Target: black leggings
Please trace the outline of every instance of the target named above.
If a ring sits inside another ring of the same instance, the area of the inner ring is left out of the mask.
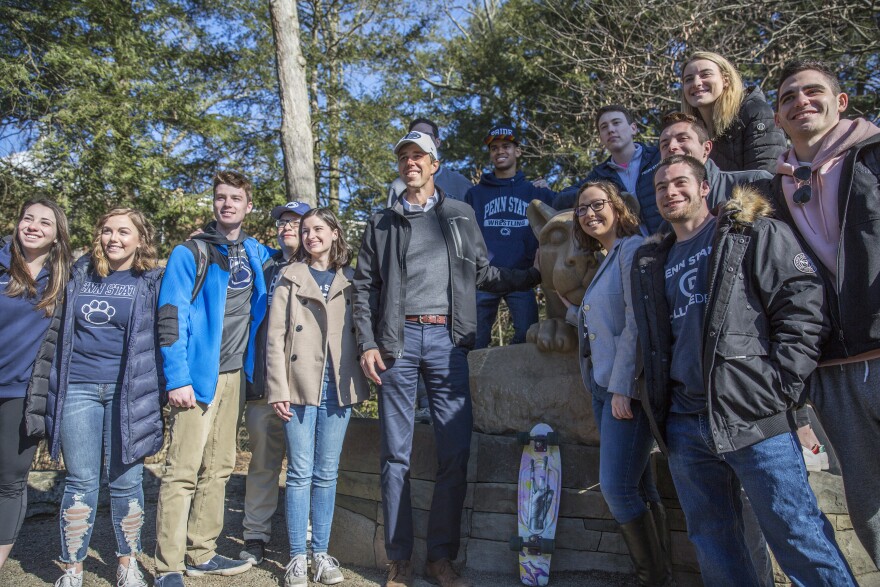
[[[0,399],[0,545],[13,544],[18,536],[27,508],[27,477],[40,439],[26,436],[24,420],[24,398]]]

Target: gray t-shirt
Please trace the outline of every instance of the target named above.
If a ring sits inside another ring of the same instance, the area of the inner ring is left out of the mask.
[[[228,255],[229,273],[226,304],[223,322],[223,330],[220,347],[220,362],[219,369],[221,373],[239,369],[243,366],[248,337],[251,318],[251,301],[253,290],[254,275],[243,245],[228,245]]]
[[[696,413],[706,410],[706,398],[702,373],[702,332],[708,294],[708,274],[716,223],[716,219],[712,217],[697,234],[685,241],[676,242],[671,248],[665,267],[665,295],[669,307],[673,339],[670,373],[672,388],[672,400],[671,411],[677,413]]]

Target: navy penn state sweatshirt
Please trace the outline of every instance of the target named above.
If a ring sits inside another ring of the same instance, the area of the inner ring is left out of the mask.
[[[532,200],[537,199],[550,205],[556,193],[549,189],[536,187],[532,182],[528,181],[522,171],[518,171],[512,178],[500,179],[490,172],[482,175],[479,183],[470,189],[465,196],[465,201],[473,207],[475,214],[488,250],[488,258],[492,266],[522,269],[532,267],[538,243],[527,220],[526,210]]]

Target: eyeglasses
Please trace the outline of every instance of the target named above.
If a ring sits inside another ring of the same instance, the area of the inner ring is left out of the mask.
[[[792,197],[794,203],[804,205],[810,201],[812,196],[811,183],[811,175],[812,171],[810,166],[805,165],[795,169],[792,175],[798,184],[802,184],[797,188]]]
[[[279,219],[275,221],[276,228],[282,228],[288,225],[295,229],[299,228],[301,222],[300,219],[289,219],[287,220]]]
[[[577,206],[574,210],[576,216],[581,217],[587,214],[587,210],[591,209],[595,212],[599,212],[603,210],[606,204],[612,201],[608,199],[602,199],[593,201],[587,205],[587,204]]]

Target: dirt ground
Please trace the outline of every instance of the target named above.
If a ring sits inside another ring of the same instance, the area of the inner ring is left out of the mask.
[[[53,585],[61,574],[61,568],[57,562],[60,547],[58,515],[44,515],[28,518],[6,564],[0,572],[0,587],[43,587]],[[271,587],[283,585],[284,566],[289,559],[288,544],[282,506],[273,519],[273,535],[268,547],[266,560],[260,565],[241,575],[234,577],[185,578],[187,587]],[[85,587],[111,587],[115,585],[115,539],[109,523],[109,509],[104,506],[99,508],[88,557],[85,563]],[[224,532],[218,541],[218,553],[236,558],[242,547],[241,524],[243,515],[241,495],[227,495]],[[557,587],[575,587],[626,586],[637,585],[633,576],[593,572],[589,573],[554,573],[551,578],[551,585]],[[345,585],[355,587],[383,585],[384,573],[380,570],[344,566]],[[143,551],[152,556],[155,547],[155,530],[156,494],[147,490],[146,517],[142,533]],[[464,574],[470,579],[475,587],[514,587],[521,584],[515,575],[477,573],[467,569]],[[146,572],[148,584],[153,584],[153,562],[150,556],[141,555],[139,559]],[[246,470],[248,453],[244,454],[237,465],[242,470]],[[229,485],[242,487],[243,483],[238,473]],[[416,582],[416,587],[426,587],[430,584],[420,577]],[[283,494],[279,502],[283,505]]]

